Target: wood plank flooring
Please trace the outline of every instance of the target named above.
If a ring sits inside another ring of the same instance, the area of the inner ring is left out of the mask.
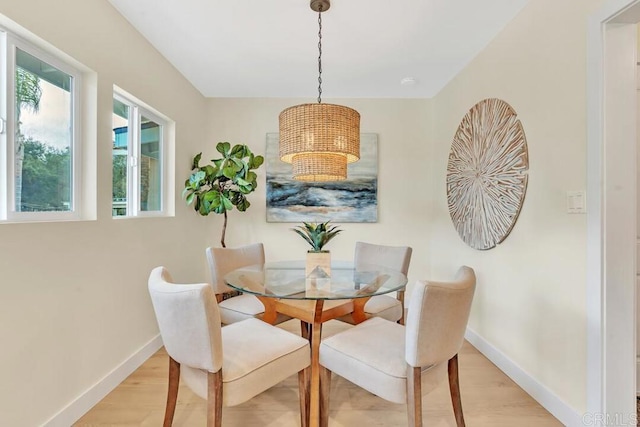
[[[558,421],[474,348],[466,342],[459,356],[461,396],[467,427],[562,426]],[[168,364],[166,352],[162,348],[78,421],[75,426],[79,427],[98,426],[162,426],[166,396]],[[331,383],[330,427],[406,426],[407,422],[405,406],[388,402],[334,375]],[[299,425],[297,376],[293,376],[279,385],[238,406],[223,408],[223,426],[228,427],[286,427]],[[423,398],[423,424],[433,427],[456,427],[446,380],[435,390]],[[181,383],[173,426],[206,426],[206,403]],[[350,326],[338,321],[330,321],[323,327],[323,335],[328,336]],[[292,320],[280,325],[285,329],[299,333],[299,322]]]

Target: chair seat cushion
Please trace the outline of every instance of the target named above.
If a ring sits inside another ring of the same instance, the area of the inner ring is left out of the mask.
[[[400,403],[406,403],[406,386],[407,364],[405,360],[405,327],[396,323],[378,317],[374,317],[354,327],[322,341],[320,348],[320,364],[334,373],[375,394],[391,402]],[[442,367],[445,368],[444,374],[446,378],[446,363],[441,366],[424,369],[422,373],[423,394],[429,393],[442,379]]]
[[[222,327],[223,359],[222,371],[223,383],[223,406],[232,406],[242,403],[302,370],[310,365],[310,350],[308,341],[292,333],[267,324],[260,320],[253,318]],[[207,372],[183,366],[182,377],[195,393],[206,399],[207,393]]]
[[[402,305],[400,301],[393,296],[385,295],[378,295],[370,298],[366,303],[364,307],[364,310],[366,314],[372,317],[379,317],[394,322],[399,321],[402,317]]]
[[[263,304],[255,295],[247,294],[242,294],[222,301],[218,304],[220,310],[221,320],[223,324],[230,324],[251,318],[253,318],[263,313],[265,309]]]

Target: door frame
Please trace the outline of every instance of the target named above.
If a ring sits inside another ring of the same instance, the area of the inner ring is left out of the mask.
[[[636,165],[636,72],[637,32],[632,33],[640,19],[640,0],[608,0],[589,18],[587,36],[587,299],[587,411],[582,418],[585,425],[635,425],[636,361],[636,209],[637,182]]]

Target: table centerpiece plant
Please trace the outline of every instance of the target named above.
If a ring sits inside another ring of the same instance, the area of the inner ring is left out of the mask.
[[[292,230],[302,237],[311,247],[307,252],[306,263],[306,267],[305,271],[307,276],[319,267],[325,273],[330,276],[330,272],[331,258],[330,251],[323,249],[325,245],[342,231],[337,225],[330,225],[330,221],[318,223],[305,222],[301,225],[296,226]]]

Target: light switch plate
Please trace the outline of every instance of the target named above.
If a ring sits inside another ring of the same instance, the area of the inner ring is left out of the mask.
[[[567,213],[574,214],[582,214],[586,213],[586,191],[567,191],[566,193]]]

